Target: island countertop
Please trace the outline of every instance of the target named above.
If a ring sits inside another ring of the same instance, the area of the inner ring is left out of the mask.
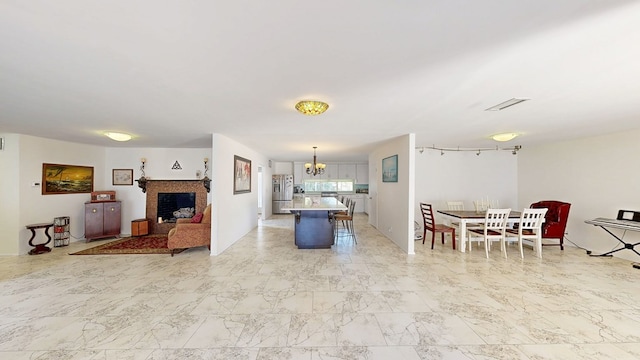
[[[291,207],[282,208],[283,210],[296,211],[309,211],[307,210],[315,211],[319,210],[330,211],[344,211],[348,208],[334,197],[305,197],[301,199],[294,199]]]

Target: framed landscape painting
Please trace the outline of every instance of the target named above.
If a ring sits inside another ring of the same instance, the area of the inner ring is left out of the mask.
[[[234,194],[249,193],[251,192],[251,161],[247,159],[234,155]]]
[[[112,172],[112,185],[133,185],[133,169],[113,169]]]
[[[43,163],[42,172],[42,195],[60,194],[90,193],[93,191],[94,167],[72,165],[54,164]]]
[[[398,182],[398,155],[393,155],[382,160],[382,182]]]

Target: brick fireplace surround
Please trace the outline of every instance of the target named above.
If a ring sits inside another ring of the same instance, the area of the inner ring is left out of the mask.
[[[195,213],[203,212],[207,204],[207,192],[202,180],[147,180],[146,189],[146,218],[150,220],[150,228],[149,230],[151,234],[167,234],[169,230],[175,227],[175,223],[158,223],[157,220],[158,193],[196,193]]]

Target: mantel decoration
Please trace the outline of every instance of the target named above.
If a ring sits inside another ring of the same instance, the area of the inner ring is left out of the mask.
[[[234,155],[234,194],[249,193],[251,192],[251,161],[247,159]]]
[[[324,113],[328,109],[329,105],[323,102],[314,100],[304,100],[298,102],[295,106],[296,110],[305,115],[318,115]]]
[[[53,164],[43,163],[42,174],[42,195],[59,194],[66,194],[89,193],[93,191],[94,167],[84,166]]]
[[[148,183],[153,180],[146,177],[145,171],[145,167],[147,160],[146,158],[140,158],[141,164],[140,168],[141,174],[140,179],[134,180],[138,183],[138,187],[142,190],[143,194],[147,192],[147,187]],[[198,179],[195,181],[201,181],[207,192],[210,192],[210,185],[211,181],[208,177],[208,158],[204,158],[205,167],[204,179]],[[171,181],[190,181],[188,180],[168,180]],[[165,180],[160,180],[156,179],[156,181],[167,181]]]
[[[210,192],[210,185],[211,181],[208,177],[208,163],[209,159],[205,157],[204,160],[204,173],[203,184],[207,191],[208,192]]]
[[[317,162],[317,158],[316,153],[317,146],[314,146],[313,164],[309,163],[305,163],[305,165],[306,173],[314,176],[318,175],[322,175],[325,172],[326,164]]]
[[[141,158],[141,167],[140,165],[141,177],[135,182],[138,182],[138,186],[141,188],[143,193],[146,193],[146,188],[147,180],[145,176],[145,170],[144,172],[146,162],[146,158]]]

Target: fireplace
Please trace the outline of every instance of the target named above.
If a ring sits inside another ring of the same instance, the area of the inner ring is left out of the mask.
[[[173,222],[175,223],[178,218],[189,218],[196,214],[195,213],[196,193],[168,193],[160,192],[158,194],[157,217],[158,221],[165,222]]]
[[[166,211],[161,209],[160,203],[161,194],[189,194],[188,196],[178,195],[179,200],[175,200],[176,206],[183,207],[194,207],[194,215],[203,211],[207,204],[207,192],[203,184],[202,180],[147,180],[146,203],[146,218],[150,220],[150,228],[149,230],[151,234],[167,234],[171,228],[175,226],[175,222],[165,222],[174,217],[172,212],[177,210],[177,207],[167,212],[163,212],[164,215],[159,215],[159,211]],[[184,205],[184,198],[191,198],[192,193],[195,201],[194,205]],[[158,223],[158,217],[163,217],[163,223]]]

